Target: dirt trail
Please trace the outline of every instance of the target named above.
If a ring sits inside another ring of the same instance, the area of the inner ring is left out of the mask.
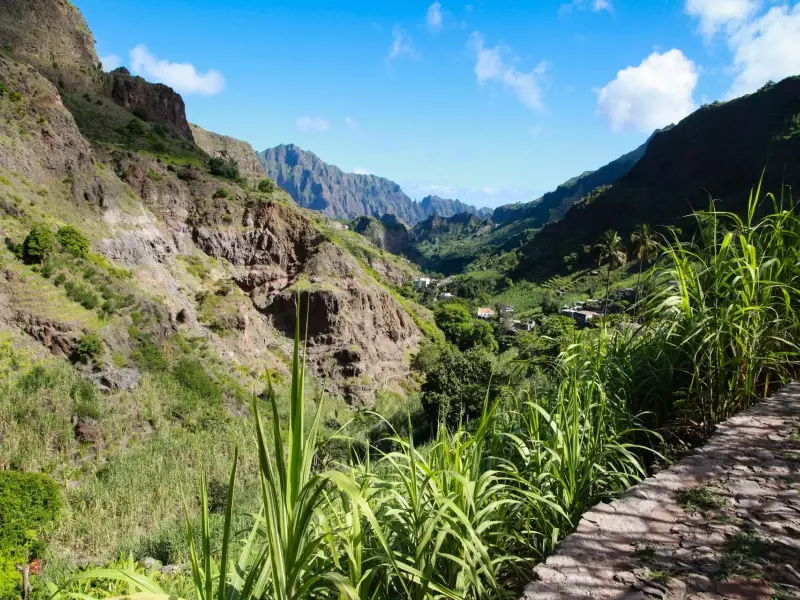
[[[684,600],[800,598],[800,383],[795,383],[721,424],[707,444],[669,469],[647,479],[610,504],[600,504],[584,515],[576,532],[565,539],[554,554],[535,568],[535,581],[526,587],[523,600],[601,599],[624,598],[630,600],[659,599]]]

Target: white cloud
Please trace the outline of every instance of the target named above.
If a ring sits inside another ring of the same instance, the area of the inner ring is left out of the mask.
[[[572,0],[571,2],[562,4],[559,8],[559,13],[569,13],[576,9],[579,10],[590,10],[594,12],[608,11],[609,12],[613,12],[613,6],[611,0]]]
[[[719,29],[733,27],[745,21],[756,12],[760,4],[760,0],[686,0],[686,13],[700,20],[700,30],[708,41]]]
[[[403,28],[396,24],[393,29],[393,39],[389,49],[388,58],[389,60],[406,56],[415,59],[420,57],[414,45],[413,39],[409,36]]]
[[[224,77],[218,72],[212,69],[204,73],[199,73],[191,63],[173,63],[166,60],[159,59],[150,53],[144,45],[138,45],[130,51],[131,69],[135,74],[141,74],[172,87],[180,93],[189,94],[214,95],[222,91],[225,84]]]
[[[426,22],[429,29],[433,32],[441,30],[443,23],[442,6],[440,2],[436,1],[428,8],[426,16]]]
[[[101,56],[100,61],[105,71],[108,72],[112,71],[122,65],[122,60],[119,56],[111,54],[113,55]]]
[[[302,116],[296,120],[296,128],[301,132],[325,132],[329,130],[331,125],[329,121],[320,117]]]
[[[727,96],[731,98],[755,91],[769,80],[777,80],[800,73],[800,2],[792,8],[785,6],[775,6],[759,18],[746,24],[732,34],[729,39],[729,45],[734,54],[733,69],[736,75]]]
[[[546,70],[546,63],[542,62],[530,72],[521,72],[516,67],[506,64],[503,54],[508,52],[502,47],[486,48],[483,36],[478,32],[474,32],[470,37],[470,43],[476,55],[475,73],[477,81],[480,85],[493,81],[502,82],[528,108],[532,110],[543,110],[542,92],[539,80]]]
[[[374,175],[374,172],[363,168],[357,167],[353,170],[353,173],[360,175]]]
[[[598,91],[598,111],[608,119],[612,130],[617,131],[632,129],[647,132],[680,120],[695,109],[693,95],[698,79],[698,68],[679,50],[673,49],[661,54],[654,52],[638,66],[632,66],[618,72],[617,77]]]

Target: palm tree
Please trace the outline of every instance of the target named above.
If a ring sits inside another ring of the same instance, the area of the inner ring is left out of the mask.
[[[616,231],[610,230],[605,233],[596,247],[600,251],[599,258],[599,265],[607,264],[607,278],[606,295],[604,305],[603,317],[607,317],[607,310],[610,292],[610,274],[612,270],[624,265],[627,261],[627,257],[621,237]]]
[[[648,224],[642,224],[639,228],[632,233],[631,238],[633,245],[633,251],[640,264],[636,288],[636,303],[635,312],[637,308],[640,296],[640,287],[641,277],[644,261],[651,262],[657,258],[659,250],[659,246],[653,233]]]

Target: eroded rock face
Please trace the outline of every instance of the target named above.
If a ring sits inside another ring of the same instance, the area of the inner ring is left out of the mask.
[[[237,282],[242,290],[249,295],[255,307],[279,330],[290,336],[294,336],[297,301],[301,306],[301,322],[308,325],[308,360],[314,372],[335,384],[353,404],[372,405],[377,390],[387,382],[399,379],[407,370],[407,355],[420,344],[421,334],[411,318],[386,290],[364,273],[352,256],[324,238],[296,211],[280,204],[268,204],[249,210],[244,216],[245,230],[228,230],[205,227],[195,229],[195,241],[207,254],[228,260],[238,268]]]
[[[266,177],[266,171],[259,161],[255,151],[249,143],[205,130],[195,124],[189,124],[196,144],[210,156],[226,159],[235,159],[243,176],[252,182],[260,181]]]
[[[138,109],[144,112],[149,120],[160,123],[170,128],[181,138],[188,141],[194,141],[191,129],[186,117],[185,106],[182,97],[171,88],[165,85],[149,83],[141,77],[131,76],[127,69],[121,68],[106,75],[108,95],[113,99],[115,103],[131,111]]]

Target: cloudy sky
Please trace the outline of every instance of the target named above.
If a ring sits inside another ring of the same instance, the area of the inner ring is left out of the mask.
[[[639,145],[653,130],[681,119],[701,104],[749,93],[769,81],[800,73],[800,1],[748,0],[497,0],[379,2],[353,0],[75,0],[96,36],[98,51],[107,69],[122,65],[150,80],[166,83],[184,95],[190,120],[208,129],[246,140],[259,150],[282,143],[295,143],[347,171],[375,173],[398,181],[412,198],[434,193],[489,206],[532,199],[574,175],[598,167]]]

